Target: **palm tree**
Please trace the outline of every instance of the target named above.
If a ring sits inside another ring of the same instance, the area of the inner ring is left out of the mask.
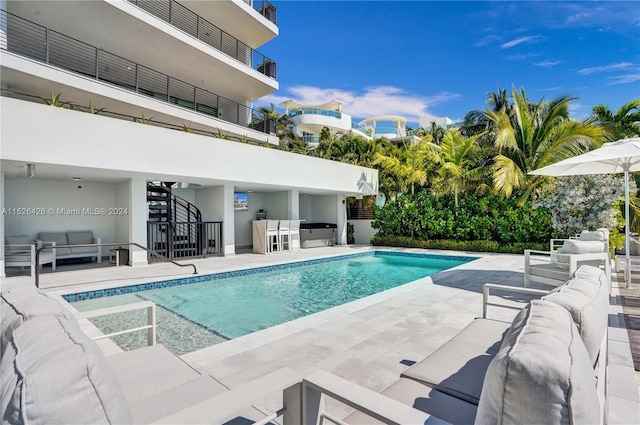
[[[463,136],[458,130],[450,129],[445,133],[441,145],[429,144],[429,158],[437,168],[437,180],[433,182],[432,188],[435,193],[441,195],[453,193],[457,208],[459,193],[470,187],[475,187],[483,172],[482,167],[477,168],[479,150],[478,139],[482,137],[483,133],[468,137]]]
[[[521,203],[536,195],[540,188],[549,178],[543,176],[529,176],[528,172],[556,162],[563,159],[580,154],[600,146],[602,142],[604,133],[603,129],[588,122],[578,122],[570,119],[568,106],[575,98],[563,96],[547,101],[532,103],[528,100],[524,89],[517,91],[514,86],[512,93],[512,113],[503,110],[496,111],[486,108],[485,113],[494,126],[495,135],[494,144],[497,151],[493,166],[493,182],[495,191],[510,197],[514,189],[523,189]]]
[[[626,103],[614,113],[605,105],[597,105],[593,107],[593,111],[592,118],[595,123],[603,127],[606,133],[607,139],[613,141],[621,139],[640,135],[640,99],[635,99]]]
[[[387,173],[393,176],[396,182],[400,193],[406,193],[410,188],[410,193],[414,195],[416,185],[422,186],[426,184],[430,166],[429,155],[429,144],[432,136],[429,135],[414,144],[406,146],[402,149],[390,149],[384,154],[379,152],[375,154],[375,158],[372,164],[381,166],[381,172]]]

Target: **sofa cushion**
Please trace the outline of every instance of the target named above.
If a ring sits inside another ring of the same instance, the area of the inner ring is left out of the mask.
[[[600,241],[604,242],[608,241],[609,233],[608,229],[604,228],[600,228],[595,231],[591,231],[583,230],[578,237],[581,241]]]
[[[608,325],[608,309],[609,301],[608,284],[595,277],[604,276],[604,272],[598,268],[590,266],[581,266],[578,270],[575,277],[557,291],[541,298],[560,305],[569,311],[579,331],[593,365],[595,365],[604,335]],[[584,278],[588,275],[591,279]]]
[[[77,231],[73,232],[67,232],[66,237],[67,235],[67,240],[69,245],[76,245],[93,244],[94,240],[92,231]]]
[[[58,301],[43,293],[32,286],[25,285],[23,286],[16,286],[10,289],[5,289],[0,295],[0,322],[1,336],[0,353],[4,354],[7,344],[15,330],[27,321],[40,316],[47,315],[53,315],[65,318],[70,318],[73,316]]]
[[[38,240],[45,242],[55,242],[56,246],[68,245],[67,238],[67,234],[64,232],[40,232],[38,235]],[[55,250],[57,258],[63,257],[71,254],[71,248],[56,248]]]
[[[131,423],[131,412],[119,384],[115,379],[112,371],[96,344],[81,331],[76,321],[48,315],[32,319],[14,331],[12,339],[2,360],[3,380],[1,384],[2,392],[3,421],[11,423],[38,424],[100,423]]]
[[[477,424],[498,423],[557,423],[580,424],[601,422],[593,368],[585,347],[569,312],[557,304],[541,300],[534,300],[518,314],[503,341],[502,347],[489,366],[485,378],[476,418]]]
[[[29,252],[30,250],[29,244],[30,244],[28,237],[25,235],[21,235],[17,236],[5,236],[5,251],[6,255],[11,255],[22,252]]]
[[[577,254],[596,253],[605,252],[605,242],[598,240],[565,240],[562,247],[557,250],[558,253],[565,254]]]
[[[473,321],[449,341],[430,354],[424,359],[412,366],[402,373],[402,377],[411,379],[472,404],[477,405],[481,391],[485,373],[489,364],[500,348],[502,339],[511,323],[480,318]]]

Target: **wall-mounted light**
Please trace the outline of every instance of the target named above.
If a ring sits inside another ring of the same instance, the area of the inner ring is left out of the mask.
[[[27,176],[28,178],[32,178],[36,176],[35,164],[26,164],[27,168]]]

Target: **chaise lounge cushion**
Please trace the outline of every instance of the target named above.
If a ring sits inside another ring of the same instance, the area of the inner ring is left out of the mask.
[[[28,424],[105,423],[131,423],[131,412],[119,384],[115,379],[112,371],[98,347],[80,329],[76,321],[49,315],[31,319],[15,330],[2,359],[3,378],[1,383],[2,395],[3,422]]]
[[[55,242],[56,246],[68,245],[66,233],[62,232],[40,232],[38,235],[38,240],[45,242]],[[66,256],[71,254],[71,248],[56,248],[55,251],[58,258]]]
[[[502,347],[490,365],[486,375],[475,422],[479,424],[498,423],[563,423],[574,424],[599,423],[600,419],[593,367],[578,331],[569,312],[557,304],[540,300],[534,300],[519,313],[503,341]]]
[[[604,276],[604,272],[596,267],[586,265],[580,267],[573,278],[567,284],[541,299],[552,302],[560,305],[569,311],[579,331],[592,363],[596,363],[602,340],[608,325],[608,307],[609,303],[608,292],[608,285]]]

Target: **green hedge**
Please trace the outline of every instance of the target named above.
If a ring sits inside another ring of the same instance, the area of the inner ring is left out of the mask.
[[[371,244],[375,246],[384,246],[405,247],[429,249],[437,249],[463,251],[482,252],[510,253],[515,254],[523,254],[525,249],[534,249],[547,251],[549,247],[548,243],[535,242],[501,243],[495,241],[481,240],[465,241],[441,239],[429,240],[419,240],[408,237],[400,236],[389,236],[385,237],[375,236],[371,240]]]
[[[550,238],[554,237],[550,213],[544,208],[533,209],[530,205],[521,206],[517,204],[518,194],[514,194],[510,199],[490,193],[485,195],[470,194],[462,196],[456,208],[453,196],[435,197],[424,191],[413,195],[406,195],[375,209],[375,218],[371,226],[378,231],[378,237],[408,237],[419,241],[446,240],[453,242],[464,241],[483,242],[492,241],[498,244],[520,244],[524,242],[532,242],[547,243]]]

